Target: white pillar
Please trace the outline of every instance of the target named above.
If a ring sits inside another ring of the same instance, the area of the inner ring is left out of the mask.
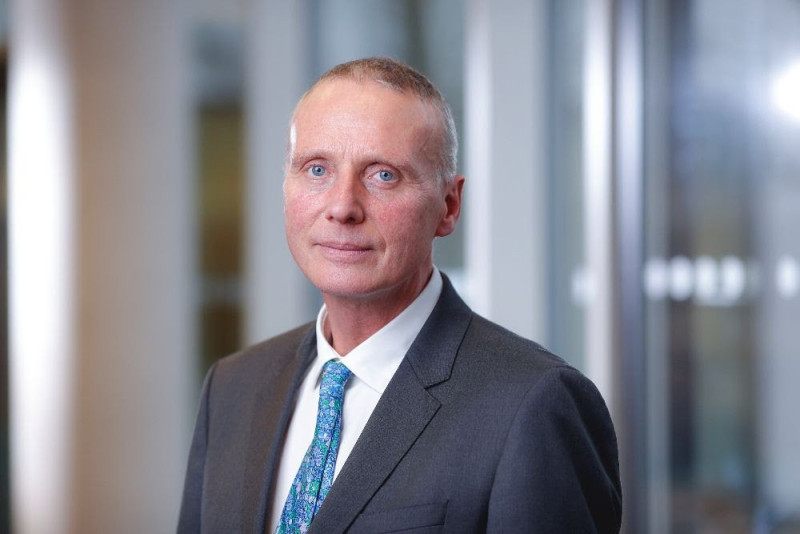
[[[16,532],[163,532],[175,529],[194,401],[193,258],[190,120],[188,3],[153,0],[20,0],[13,6],[10,107],[11,337],[13,513]]]
[[[75,213],[73,194],[76,179],[73,166],[72,67],[68,53],[68,40],[63,23],[65,6],[58,0],[20,0],[12,5],[9,82],[9,167],[8,200],[9,235],[10,441],[12,508],[15,531],[22,533],[57,533],[61,525],[68,524],[72,502],[70,498],[71,454],[73,439],[75,381],[74,377],[76,312],[74,275]]]
[[[612,203],[613,193],[612,170],[612,91],[611,0],[600,0],[587,3],[583,100],[584,114],[583,153],[584,183],[584,233],[588,282],[585,329],[586,363],[586,374],[596,385],[609,406],[614,406],[612,377],[614,340],[613,271],[613,236]]]
[[[246,177],[245,252],[245,342],[250,343],[261,340],[313,319],[313,294],[309,284],[294,263],[286,243],[283,219],[282,181],[288,125],[293,108],[305,89],[309,77],[305,47],[312,27],[303,16],[304,2],[288,2],[276,0],[262,0],[250,2],[247,27],[246,104]]]
[[[546,200],[545,127],[544,108],[546,45],[545,1],[530,2],[471,0],[467,5],[465,37],[466,47],[465,82],[466,163],[465,206],[467,211],[465,239],[467,280],[469,299],[476,311],[522,335],[544,341],[546,293],[545,286],[547,221],[545,215]]]

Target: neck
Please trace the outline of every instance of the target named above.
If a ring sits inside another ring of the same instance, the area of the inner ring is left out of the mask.
[[[333,347],[339,355],[344,356],[382,328],[400,314],[416,299],[426,286],[432,273],[432,268],[427,276],[390,296],[383,293],[369,297],[353,298],[327,294],[322,294],[326,305],[327,313],[326,321],[324,325],[324,332]]]

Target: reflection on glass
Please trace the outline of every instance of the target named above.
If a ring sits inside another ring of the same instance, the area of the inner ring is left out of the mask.
[[[800,58],[776,77],[772,87],[772,98],[777,109],[794,119],[800,121],[800,88]]]

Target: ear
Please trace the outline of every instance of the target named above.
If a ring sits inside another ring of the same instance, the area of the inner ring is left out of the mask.
[[[461,175],[456,175],[450,182],[444,185],[444,200],[446,209],[445,213],[438,226],[435,235],[438,237],[443,237],[452,233],[455,229],[461,212],[462,194],[465,178]]]

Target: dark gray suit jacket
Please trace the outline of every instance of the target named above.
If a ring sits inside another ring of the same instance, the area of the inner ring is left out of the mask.
[[[313,522],[311,533],[450,532],[612,533],[620,530],[621,500],[616,437],[605,403],[590,380],[546,350],[472,313],[446,279],[439,302],[389,384]],[[189,461],[178,529],[179,533],[264,533],[283,441],[299,385],[316,352],[315,328],[311,323],[217,362],[209,372],[204,385]]]

